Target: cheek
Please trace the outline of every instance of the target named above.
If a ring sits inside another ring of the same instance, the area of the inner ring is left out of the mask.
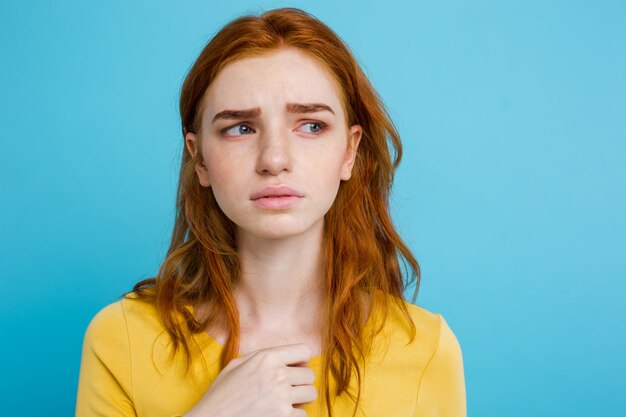
[[[232,221],[238,224],[241,217],[241,208],[238,203],[242,200],[242,192],[241,185],[232,180],[232,176],[227,177],[220,175],[215,175],[213,181],[211,188],[211,191],[221,211]]]
[[[209,180],[213,193],[220,207],[225,213],[228,209],[227,207],[230,195],[235,194],[240,187],[238,183],[241,178],[238,168],[237,162],[232,160],[233,158],[226,154],[218,152],[214,150],[208,150],[204,152]]]
[[[325,195],[324,199],[331,202],[335,199],[341,180],[342,167],[344,158],[343,149],[338,147],[333,147],[325,149],[315,158],[308,159],[312,166],[306,171],[314,178],[318,178],[314,182],[317,188],[316,192],[320,195]]]
[[[343,164],[345,157],[345,147],[341,141],[337,138],[337,142],[323,150],[321,155],[317,159],[319,165],[320,165],[319,169],[329,181],[339,181]]]
[[[207,146],[203,149],[203,154],[208,173],[209,178],[212,186],[223,187],[225,183],[231,182],[236,178],[237,162],[238,158],[230,152],[230,153],[216,146],[215,147]]]

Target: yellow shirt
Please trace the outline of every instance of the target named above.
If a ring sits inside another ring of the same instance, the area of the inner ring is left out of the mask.
[[[76,417],[107,416],[169,417],[183,415],[199,401],[219,372],[219,356],[223,347],[205,332],[194,335],[190,347],[200,360],[194,360],[193,372],[185,376],[183,360],[169,361],[169,339],[153,305],[133,299],[123,299],[102,309],[93,319],[88,327],[84,339],[76,408]],[[410,335],[397,306],[390,300],[389,316],[381,332],[374,341],[374,346],[366,361],[358,416],[379,417],[466,417],[465,384],[461,349],[455,336],[442,316],[404,301],[416,326],[416,336],[413,342],[407,345]],[[351,416],[355,403],[344,393],[333,402],[333,415],[337,417]],[[320,393],[321,357],[317,355],[308,362],[316,375],[315,385]],[[320,398],[304,407],[310,417],[319,417]]]

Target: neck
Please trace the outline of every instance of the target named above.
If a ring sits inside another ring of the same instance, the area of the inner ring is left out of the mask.
[[[257,326],[255,328],[311,328],[319,324],[319,315],[323,307],[325,292],[323,276],[322,247],[323,221],[303,234],[280,239],[264,239],[240,231],[237,236],[238,246],[242,268],[241,280],[236,284],[235,295],[243,325]]]

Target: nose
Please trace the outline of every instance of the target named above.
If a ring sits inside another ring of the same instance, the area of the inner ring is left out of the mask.
[[[284,171],[289,172],[293,169],[293,158],[289,135],[286,131],[279,128],[272,128],[261,132],[258,142],[257,172],[262,175],[271,175],[275,176]]]

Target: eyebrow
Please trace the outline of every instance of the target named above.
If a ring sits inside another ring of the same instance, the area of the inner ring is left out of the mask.
[[[256,118],[261,115],[261,109],[257,107],[257,108],[238,110],[225,110],[221,111],[214,116],[212,122],[214,122],[219,119],[234,120],[240,120]],[[323,111],[327,111],[334,115],[335,113],[331,107],[325,104],[319,103],[287,103],[286,107],[286,111],[290,113],[313,113]]]
[[[288,103],[286,106],[286,110],[291,113],[313,113],[323,111],[328,111],[334,115],[335,114],[331,107],[327,105],[320,103]]]
[[[252,108],[254,109],[236,110],[224,110],[216,114],[213,118],[212,123],[219,119],[236,120],[251,119],[257,117],[261,114],[260,108]]]

